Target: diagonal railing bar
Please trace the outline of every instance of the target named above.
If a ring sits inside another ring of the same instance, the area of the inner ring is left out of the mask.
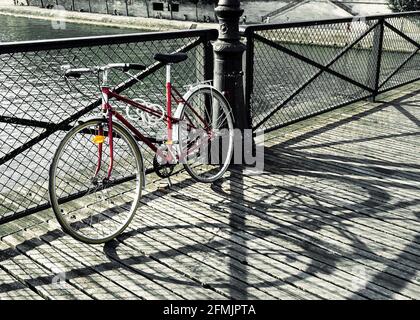
[[[314,21],[300,21],[285,23],[248,25],[241,28],[241,34],[245,37],[247,45],[245,90],[246,110],[253,118],[253,129],[270,131],[324,112],[364,99],[374,99],[379,94],[419,80],[417,68],[410,68],[410,72],[405,72],[407,65],[415,59],[420,50],[420,45],[416,37],[420,31],[420,11],[385,15],[330,19]],[[368,26],[375,28],[364,41],[340,59],[335,65],[331,65],[331,58],[341,51],[348,43],[359,37],[361,29],[365,30]],[[264,72],[275,62],[284,68],[282,75]],[[415,46],[408,50],[399,48],[410,44]],[[312,83],[314,91],[304,90]],[[282,57],[270,55],[270,52],[277,52]],[[411,24],[404,24],[407,18]],[[384,32],[389,30],[390,36]],[[398,42],[390,42],[398,38]],[[324,87],[330,82],[331,86]],[[281,84],[280,88],[275,84]],[[314,72],[313,67],[317,68]]]
[[[254,130],[258,129],[262,125],[268,120],[276,113],[282,108],[286,105],[292,100],[321,75],[323,74],[325,70],[321,69],[310,78],[301,86],[297,89],[285,100],[281,104],[276,107],[259,122],[253,127]],[[351,43],[341,50],[342,51],[329,61],[325,66],[326,68],[330,67],[342,57],[350,50],[367,36],[371,32],[379,25],[379,21],[368,28],[367,30]]]
[[[331,74],[360,88],[367,91],[371,92],[375,91],[373,89],[340,73],[329,68],[300,54],[281,45],[263,37],[255,33],[254,38],[266,44],[287,54],[312,66],[322,70],[323,71]]]
[[[420,12],[365,17],[367,22],[356,22],[352,28],[353,18],[335,19],[274,24],[249,25],[242,29],[247,41],[245,89],[246,112],[254,118],[254,133],[259,129],[272,130],[363,99],[374,97],[378,94],[418,80],[416,67],[406,74],[407,64],[413,61],[420,50],[420,43],[414,40],[420,29],[418,23]],[[185,83],[191,77],[211,79],[213,72],[213,50],[209,42],[217,38],[217,30],[194,30],[177,32],[139,34],[55,40],[47,40],[0,44],[0,57],[5,66],[0,72],[5,85],[11,83],[12,89],[2,98],[11,109],[0,116],[0,124],[5,126],[4,133],[13,139],[3,140],[7,154],[0,158],[0,166],[12,159],[4,168],[4,178],[0,184],[0,225],[4,223],[49,207],[45,194],[45,170],[51,154],[50,145],[58,142],[60,137],[50,136],[55,132],[69,130],[77,119],[88,114],[102,103],[93,94],[91,82],[85,88],[92,96],[83,100],[79,111],[70,105],[70,113],[64,107],[69,104],[58,91],[63,83],[54,88],[32,76],[31,68],[35,66],[36,74],[44,74],[49,80],[59,76],[55,67],[70,61],[69,53],[80,59],[82,65],[96,65],[115,57],[119,59],[146,58],[147,69],[135,75],[137,79],[122,79],[118,77],[116,91],[120,93],[126,90],[127,95],[138,94],[135,85],[144,78],[149,77],[144,83],[150,90],[143,95],[160,103],[162,87],[158,85],[165,75],[162,71],[164,64],[152,60],[150,54],[168,46],[171,51],[186,52],[197,47],[194,64],[178,66],[185,72],[179,79]],[[266,72],[274,62],[285,68],[284,73]],[[45,64],[55,68],[44,71],[36,69]],[[414,17],[411,24],[402,26],[407,17]],[[43,162],[35,169],[33,159],[39,159]],[[42,190],[33,196],[31,188],[38,187]],[[18,74],[19,78],[7,76],[9,67],[14,76]],[[50,92],[59,99],[45,98]],[[77,190],[73,190],[69,197],[77,197]],[[14,141],[21,141],[22,146],[15,147]],[[387,42],[397,40],[387,48]],[[390,30],[391,38],[383,29]],[[52,62],[46,61],[46,56],[51,57]],[[29,149],[28,155],[20,154]],[[33,148],[38,142],[40,148]],[[289,41],[295,45],[288,46]],[[56,105],[64,102],[63,106]]]
[[[280,129],[281,129],[288,126],[317,116],[325,113],[327,111],[325,110],[321,110],[308,114],[307,114],[301,117],[291,120],[286,123],[283,123],[275,125],[264,131],[265,133]],[[349,104],[348,100],[345,102],[341,103],[330,108],[326,110],[329,111],[337,109],[338,109],[345,106]],[[364,100],[370,96],[364,96],[359,98],[358,98],[351,101],[351,103],[356,103]],[[261,131],[255,131],[254,129],[253,136],[256,137],[261,134]]]
[[[57,124],[50,125],[44,132],[30,140],[29,141],[0,158],[0,166],[33,146],[58,131],[67,126],[74,121],[85,115],[101,105],[101,99],[97,99],[81,110]],[[159,62],[152,65],[147,69],[135,75],[135,77],[116,86],[114,91],[120,93],[136,84],[141,80],[165,66],[164,63]],[[177,50],[176,52],[187,52],[190,50],[203,43],[204,38],[200,37],[199,39],[193,41]]]
[[[410,54],[410,56],[405,59],[392,73],[388,75],[386,79],[382,82],[378,89],[380,89],[402,69],[405,65],[413,59],[420,50],[420,48],[418,48]]]
[[[15,117],[4,116],[0,116],[0,123],[14,124],[18,125],[34,127],[42,128],[46,129],[56,124],[54,123],[48,122],[30,119],[19,118]]]
[[[188,83],[192,80],[201,81],[205,79],[211,80],[213,72],[212,66],[213,50],[211,42],[217,38],[217,30],[188,30],[180,32],[168,32],[131,35],[49,40],[0,44],[0,58],[5,67],[0,72],[3,85],[10,86],[10,90],[0,96],[2,100],[7,102],[1,111],[6,111],[0,118],[0,123],[5,136],[10,138],[2,141],[5,147],[1,155],[0,162],[4,169],[0,178],[0,225],[40,211],[49,208],[47,193],[48,166],[53,150],[50,148],[60,141],[60,137],[52,134],[61,131],[69,131],[78,118],[88,115],[102,103],[94,93],[95,83],[87,79],[87,85],[81,84],[89,94],[78,92],[87,98],[77,95],[81,105],[76,110],[68,99],[64,82],[60,82],[60,65],[71,63],[77,58],[81,66],[90,66],[104,64],[114,60],[123,61],[127,59],[141,59],[148,68],[129,78],[115,74],[118,84],[114,89],[118,93],[125,92],[128,97],[139,94],[152,102],[160,104],[164,97],[161,92],[164,91],[164,63],[153,60],[153,54],[160,52],[192,52],[189,61],[176,67],[180,72],[175,73],[175,81],[181,85]],[[143,128],[152,140],[161,143],[152,135],[159,133],[159,128]],[[153,155],[145,150],[145,160],[150,166],[146,166],[146,174],[151,172],[151,161]],[[52,86],[39,80],[42,73],[49,80],[59,81],[58,86]],[[69,190],[69,196],[77,198],[77,190]],[[136,88],[140,81],[146,89]]]
[[[95,101],[76,113],[57,124],[55,124],[46,129],[44,132],[17,148],[13,150],[1,158],[0,159],[0,165],[1,165],[12,159],[23,152],[27,150],[36,144],[47,138],[55,132],[60,130],[60,128],[68,125],[79,118],[91,111],[96,107],[100,106],[101,102]]]
[[[0,226],[12,221],[26,217],[40,211],[49,209],[51,206],[48,201],[45,203],[39,205],[39,206],[20,211],[9,215],[3,216],[0,220]],[[75,200],[82,197],[82,196],[86,194],[86,191],[81,191],[71,195],[64,199],[59,200],[63,202],[68,201]],[[128,178],[119,180],[120,181],[114,181],[113,185],[120,183],[122,183],[128,179],[131,179],[131,177]],[[149,174],[153,172],[153,168],[150,168],[145,170],[145,174]]]
[[[392,31],[396,33],[407,41],[409,42],[418,48],[420,48],[420,44],[416,41],[410,37],[399,30],[389,23],[385,21],[384,20],[384,25],[388,28],[392,30]]]
[[[156,62],[145,70],[146,71],[141,72],[130,79],[120,84],[116,87],[115,88],[116,93],[120,93],[136,84],[141,80],[153,73],[166,66],[165,65],[165,64],[161,62]],[[176,53],[183,52],[185,53],[191,50],[206,41],[206,39],[202,37],[200,37],[200,38],[189,43],[183,46],[177,50],[175,50]]]
[[[399,83],[392,86],[388,87],[385,89],[379,91],[378,93],[381,94],[401,87],[404,85],[406,85],[411,84],[420,80],[420,77],[419,77],[403,82],[403,84]]]

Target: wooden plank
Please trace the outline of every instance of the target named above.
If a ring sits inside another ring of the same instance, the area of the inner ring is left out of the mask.
[[[420,189],[419,126],[420,109],[416,106],[419,95],[414,84],[382,95],[381,99],[388,101],[400,99],[391,103],[376,103],[362,102],[327,113],[270,133],[266,136],[265,171],[260,175],[247,175],[239,168],[232,168],[223,180],[213,185],[195,183],[184,171],[172,177],[174,184],[171,190],[161,188],[162,181],[152,175],[137,215],[126,232],[116,240],[104,246],[88,246],[63,234],[50,209],[0,227],[0,299],[216,299],[420,299],[420,202],[418,198]],[[60,276],[65,280],[57,287]]]
[[[188,284],[188,279],[182,279],[181,275],[175,275],[171,270],[160,265],[148,257],[133,255],[133,249],[130,256],[122,260],[118,254],[118,259],[113,259],[112,254],[105,254],[100,246],[90,246],[79,242],[64,234],[58,229],[58,225],[55,221],[48,224],[42,224],[25,230],[27,237],[31,237],[32,241],[37,243],[35,251],[37,252],[36,261],[43,261],[54,266],[59,264],[69,281],[82,281],[84,290],[96,298],[117,299],[133,299],[137,298],[154,299],[176,299],[194,297],[198,299],[211,298],[223,298],[219,295],[208,293],[206,289],[195,290],[194,283]],[[163,278],[169,270],[173,278],[177,278],[171,286],[171,282],[162,282],[152,280]],[[85,281],[90,278],[94,278],[94,282]],[[39,243],[38,238],[44,241],[44,243]],[[155,278],[150,274],[160,275]],[[187,283],[182,286],[176,283]],[[140,267],[136,270],[136,265]]]
[[[7,272],[0,268],[0,300],[39,300],[43,298],[34,291],[30,289],[24,284],[17,279],[13,277]]]
[[[279,227],[280,225],[276,223],[273,224],[273,221],[276,221],[276,215],[272,216],[271,215],[267,216],[268,212],[260,209],[261,215],[251,208],[248,209],[246,205],[247,200],[242,200],[243,206],[239,205],[233,207],[238,208],[238,215],[241,215],[242,212],[246,214],[246,218],[248,223],[254,228],[259,231],[263,225],[262,232],[264,235],[265,240],[267,236],[270,236],[270,232],[265,232],[265,229],[272,230],[273,235],[274,239],[277,235],[278,238],[279,229],[283,233],[289,235],[290,233],[290,229],[288,230],[289,226],[293,231],[294,225],[286,226],[285,229]],[[314,244],[321,243],[319,244],[324,244],[324,236],[314,234],[317,236],[307,239],[307,243]],[[342,247],[342,243],[335,241],[340,245],[334,249],[331,253],[339,254],[343,254],[339,252],[341,251],[340,247]],[[193,194],[198,194],[199,190],[189,190],[185,187],[183,187],[182,190],[190,194],[195,193]],[[304,235],[304,231],[308,226],[302,224],[303,221],[298,221],[301,223],[296,228],[302,228],[302,232]],[[211,211],[202,208],[199,210],[195,210],[206,215]],[[202,192],[206,194],[206,201],[210,198],[209,192],[205,190]],[[217,209],[217,213],[220,217],[221,211],[213,206],[213,210],[216,211]],[[303,241],[306,242],[305,240],[306,238],[299,237],[297,240],[301,242]],[[277,245],[282,244],[280,245],[285,245],[284,241],[276,242]],[[261,221],[256,220],[253,216],[257,216],[261,218]],[[220,203],[221,201],[220,199],[216,199],[215,203]],[[323,242],[316,241],[320,236]],[[301,249],[299,254],[306,255]],[[247,223],[247,226],[243,227],[245,231],[249,227]],[[284,220],[280,220],[281,225],[284,225]],[[298,236],[300,231],[298,229],[295,232]],[[313,227],[309,226],[309,231],[313,229]],[[328,257],[330,255],[326,255],[326,252],[322,253]],[[332,239],[338,238],[334,235]],[[300,209],[298,213],[303,213]],[[237,219],[238,220],[242,219],[239,216]],[[307,244],[304,245],[305,249],[306,249]],[[261,206],[260,202],[257,206]],[[253,224],[255,220],[257,224]],[[352,252],[351,248],[348,252]],[[322,249],[325,246],[321,246]],[[280,237],[283,239],[284,236]],[[296,242],[294,239],[293,243]],[[200,204],[203,202],[202,200]]]
[[[36,262],[26,255],[21,253],[19,249],[14,249],[9,247],[17,243],[15,236],[13,235],[5,238],[3,242],[0,242],[1,258],[0,264],[2,269],[11,275],[20,282],[45,299],[89,299],[91,298],[82,291],[71,285],[67,285],[66,281],[61,277],[59,273],[52,274],[49,270],[42,265]],[[22,247],[26,247],[27,243],[19,243]],[[1,291],[7,291],[2,289]]]

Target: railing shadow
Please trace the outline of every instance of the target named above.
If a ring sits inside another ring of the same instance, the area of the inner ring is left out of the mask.
[[[212,187],[212,191],[227,203],[229,224],[204,221],[191,226],[180,218],[178,223],[169,226],[157,225],[130,230],[105,246],[103,250],[109,261],[96,265],[75,269],[65,274],[67,280],[95,274],[99,270],[105,271],[120,268],[130,273],[140,274],[148,279],[199,287],[203,285],[198,280],[180,276],[176,277],[152,274],[141,269],[143,263],[194,252],[203,253],[223,249],[230,260],[227,266],[229,276],[228,281],[206,283],[207,288],[220,292],[220,288],[227,288],[231,297],[246,299],[251,297],[245,288],[240,296],[231,289],[239,283],[263,289],[281,290],[284,285],[295,285],[297,281],[309,281],[322,275],[332,275],[338,267],[351,276],[351,271],[344,270],[338,265],[343,261],[357,264],[364,259],[387,266],[382,270],[367,264],[370,271],[369,282],[377,284],[376,293],[391,299],[394,293],[400,293],[409,283],[415,284],[416,270],[420,270],[420,241],[419,234],[411,238],[402,234],[394,235],[404,241],[404,246],[394,258],[383,256],[369,246],[366,236],[355,233],[351,226],[353,221],[366,217],[367,225],[376,219],[383,224],[412,220],[413,224],[411,231],[417,232],[420,221],[420,214],[411,208],[420,206],[420,199],[401,199],[394,203],[391,188],[397,187],[406,192],[417,192],[420,173],[416,172],[407,173],[407,169],[419,169],[420,165],[388,160],[359,158],[343,155],[324,154],[310,151],[311,144],[306,147],[295,146],[300,142],[394,105],[402,105],[405,99],[414,97],[420,91],[416,91],[399,99],[381,104],[355,115],[334,122],[266,149],[265,173],[255,177],[245,177],[241,167],[232,168],[230,178],[221,181]],[[147,256],[138,249],[137,254],[127,258],[120,257],[118,247],[127,245],[128,240],[143,236],[149,230],[162,229],[169,229],[181,234],[192,232],[194,228],[216,228],[226,231],[226,236],[200,243],[172,248]],[[296,262],[301,256],[309,259],[305,267],[288,276],[268,281],[255,281],[248,276],[251,266],[249,256],[258,253],[273,260],[277,265]],[[0,251],[0,262],[21,255],[64,236],[60,230],[54,230],[37,237],[29,239],[16,247]],[[333,202],[324,197],[329,192],[311,187],[314,182],[320,186],[345,185],[364,192],[364,197],[347,203],[341,201]],[[238,232],[269,242],[275,250],[269,253],[246,246],[247,240],[240,244],[235,240]],[[169,190],[177,201],[184,201],[186,206],[192,200],[176,191],[180,188],[197,185],[192,179],[186,179]],[[43,283],[52,283],[55,274],[26,280],[27,284],[35,287]],[[341,238],[352,251],[344,251],[335,244],[332,233]],[[368,297],[367,288],[361,288],[348,295],[354,298]],[[0,284],[0,293],[13,291],[13,283]],[[242,263],[245,271],[238,280],[235,265],[238,261]],[[390,215],[396,209],[412,212],[413,216],[408,218],[398,214]],[[385,138],[381,135],[371,138],[355,138],[352,143]],[[162,196],[158,189],[147,195],[146,199]],[[214,204],[210,209],[221,215],[227,214]],[[411,122],[418,123],[418,119],[403,112]],[[335,146],[338,142],[331,141],[321,146],[328,147]],[[230,184],[234,188],[224,192],[223,184]],[[380,179],[382,174],[392,176],[393,180]],[[396,133],[384,137],[402,137],[405,135]],[[209,208],[209,204],[204,201],[201,208]],[[255,189],[256,197],[248,196]],[[393,167],[388,171],[384,171],[383,167]],[[282,181],[282,176],[289,177],[287,181]],[[371,230],[379,230],[373,224]],[[401,272],[398,276],[394,270]],[[279,241],[285,242],[283,247]],[[326,232],[320,237],[315,236]]]

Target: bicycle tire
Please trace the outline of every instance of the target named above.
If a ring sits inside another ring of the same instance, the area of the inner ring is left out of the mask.
[[[186,129],[181,128],[183,122],[192,122],[191,118],[195,116],[195,112],[191,111],[190,105],[197,113],[202,113],[201,115],[211,119],[214,115],[214,105],[216,100],[219,107],[219,111],[222,111],[225,117],[225,122],[220,125],[220,127],[225,126],[225,128],[219,128],[218,121],[216,118],[216,124],[217,128],[212,128],[213,132],[223,130],[228,137],[228,146],[224,148],[225,154],[221,155],[219,164],[212,165],[211,163],[203,164],[202,168],[205,170],[201,173],[198,172],[198,162],[193,159],[190,163],[188,159],[181,161],[189,175],[197,181],[207,183],[211,183],[221,178],[229,167],[232,157],[233,151],[234,133],[233,120],[231,114],[231,109],[228,102],[221,92],[210,86],[201,86],[194,89],[185,96],[185,101],[182,106],[179,117],[180,121],[177,134],[178,143],[179,143],[180,154],[184,154],[189,152],[188,143],[185,137],[188,133],[184,134]],[[211,107],[212,111],[208,112],[209,106],[207,101],[211,98]],[[196,116],[196,124],[200,122]],[[216,150],[220,155],[219,150]]]
[[[107,128],[107,120],[103,118],[89,120],[74,127],[67,133],[60,143],[54,155],[49,172],[49,192],[50,204],[59,223],[65,232],[77,240],[90,244],[98,244],[107,242],[113,239],[124,231],[132,220],[135,214],[139,204],[144,183],[143,158],[136,141],[127,129],[117,123],[113,123],[114,159],[113,173],[116,180],[101,180],[100,174],[105,176],[108,166],[104,164],[109,158],[109,150],[107,159],[102,159],[106,154],[106,140],[102,145],[101,157],[98,152],[94,160],[95,147],[88,142],[93,133],[92,128]],[[93,165],[103,161],[102,166],[98,174],[91,178],[90,183],[95,186],[89,185],[89,179],[92,175]],[[114,229],[105,234],[103,229],[105,223]],[[72,193],[76,187],[81,194],[77,197]],[[99,227],[101,227],[103,235],[99,236]],[[104,204],[109,204],[109,208],[103,208]],[[96,225],[92,224],[93,219],[97,221]],[[100,198],[99,193],[107,197]],[[96,236],[90,235],[97,231]],[[128,205],[127,199],[132,199]],[[90,230],[88,221],[90,217]],[[89,209],[90,215],[86,214]],[[75,219],[76,215],[81,217]],[[96,144],[98,149],[100,144]]]

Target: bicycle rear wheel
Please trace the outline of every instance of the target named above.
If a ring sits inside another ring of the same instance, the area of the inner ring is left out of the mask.
[[[130,133],[123,127],[113,122],[113,164],[110,179],[108,179],[108,170],[111,156],[108,134],[109,130],[107,121],[103,119],[94,119],[78,125],[68,132],[58,147],[50,167],[49,188],[50,202],[57,218],[64,231],[80,241],[91,244],[103,243],[113,239],[125,229],[132,219],[138,206],[144,181],[142,157],[138,145]]]
[[[234,130],[230,107],[228,102],[222,94],[212,87],[208,86],[198,88],[186,96],[186,100],[180,113],[180,123],[178,127],[178,139],[180,151],[180,161],[184,166],[188,173],[196,180],[202,182],[211,183],[221,178],[226,171],[231,161],[233,152]]]

